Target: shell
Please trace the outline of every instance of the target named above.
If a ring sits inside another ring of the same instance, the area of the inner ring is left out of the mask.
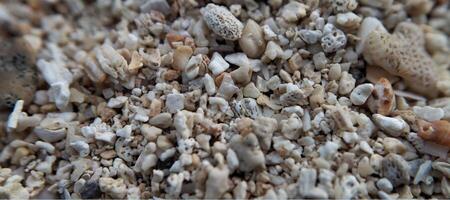
[[[443,120],[436,121],[432,122],[428,122],[423,120],[417,120],[418,127],[419,129],[418,134],[422,139],[436,143],[442,145],[446,145],[444,146],[450,147],[450,122]]]

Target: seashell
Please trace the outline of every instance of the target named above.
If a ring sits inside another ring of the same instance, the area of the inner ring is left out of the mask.
[[[449,147],[450,147],[450,122],[446,121],[447,120],[442,120],[431,122],[424,121],[419,119],[418,121],[417,119],[418,129],[418,135],[425,140],[432,142]]]
[[[33,132],[40,138],[45,141],[50,143],[58,141],[63,139],[66,137],[67,129],[67,123],[61,119],[59,118],[47,118],[42,121],[41,121],[40,125],[34,128]]]
[[[355,105],[362,105],[365,103],[372,93],[373,89],[374,91],[374,87],[372,84],[368,83],[359,85],[355,88],[354,88],[350,95],[350,101]]]
[[[374,89],[372,93],[372,94],[367,101],[367,104],[369,108],[373,113],[377,113],[383,115],[388,115],[391,113],[395,106],[395,95],[393,90],[391,84],[388,79],[384,78],[380,78],[376,84],[374,85]]]

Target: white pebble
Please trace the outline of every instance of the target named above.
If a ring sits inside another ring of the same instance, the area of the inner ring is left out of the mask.
[[[375,114],[372,116],[375,122],[381,130],[392,136],[397,137],[403,134],[408,132],[409,128],[405,121],[399,118],[387,117],[380,114]]]
[[[184,109],[184,100],[185,98],[183,94],[168,94],[166,100],[166,108],[169,113],[176,113],[176,112],[181,110]]]
[[[217,75],[223,72],[228,69],[230,65],[225,61],[225,60],[219,53],[215,52],[213,55],[209,64],[208,67],[211,71],[214,74],[212,75]]]
[[[436,108],[428,106],[421,107],[419,106],[414,106],[413,108],[413,112],[420,118],[427,121],[431,122],[439,120],[443,118],[444,117],[444,113],[443,109],[439,108]]]
[[[356,105],[361,105],[365,103],[370,96],[374,88],[373,84],[367,83],[365,84],[358,85],[356,88],[354,88],[350,95],[350,99],[353,104]]]

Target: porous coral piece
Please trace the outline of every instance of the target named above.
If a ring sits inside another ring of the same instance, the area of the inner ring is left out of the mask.
[[[223,38],[227,40],[236,40],[240,38],[242,34],[242,31],[244,27],[243,25],[226,7],[220,6],[210,3],[205,7],[201,9],[201,11],[204,20],[209,28],[215,33]]]
[[[402,77],[406,85],[412,90],[421,94],[431,97],[437,96],[439,91],[437,87],[438,77],[439,77],[436,71],[436,65],[424,48],[424,37],[420,28],[412,23],[406,22],[401,22],[396,28],[392,34],[386,32],[382,29],[376,29],[370,32],[365,40],[363,52],[364,57],[367,62],[381,67],[392,74]]]

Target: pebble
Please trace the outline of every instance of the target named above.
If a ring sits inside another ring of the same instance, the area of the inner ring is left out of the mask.
[[[166,104],[165,102],[166,108],[166,110],[170,113],[175,113],[179,111],[184,109],[184,104],[185,98],[183,94],[168,94],[166,98]]]
[[[239,40],[239,45],[244,53],[249,57],[252,58],[258,58],[264,53],[265,45],[266,47],[266,42],[264,39],[264,34],[262,29],[260,25],[253,20],[249,19],[246,24],[242,32],[242,36]]]
[[[80,191],[80,197],[84,199],[100,199],[102,194],[102,193],[98,184],[96,181],[87,181],[82,187]]]
[[[313,30],[303,29],[298,32],[301,39],[307,43],[308,44],[314,44],[318,42],[322,37],[323,34],[322,33],[320,30]]]
[[[289,22],[295,22],[302,18],[306,16],[306,10],[307,6],[301,3],[294,1],[292,1],[282,7],[281,10],[281,17],[285,20]]]
[[[211,60],[208,66],[208,67],[214,75],[218,75],[228,69],[229,67],[230,66],[220,54],[216,52],[214,52],[212,56]]]
[[[357,28],[362,20],[362,18],[352,12],[348,12],[346,13],[339,13],[338,12],[336,21],[338,25],[348,28]]]
[[[393,189],[393,186],[390,181],[386,178],[383,178],[379,179],[376,183],[377,188],[387,193],[391,193]]]
[[[324,52],[320,52],[313,55],[313,61],[316,69],[319,70],[324,69],[326,66],[328,62],[327,57],[326,57]]]
[[[338,90],[339,94],[344,95],[348,94],[354,89],[356,81],[353,77],[351,73],[350,75],[349,73],[345,71],[343,72],[342,72],[339,83],[339,88]]]
[[[239,170],[244,172],[248,172],[259,169],[260,170],[265,168],[265,158],[263,153],[260,149],[257,137],[251,133],[245,136],[238,135],[234,135],[231,139],[230,144],[231,149],[233,149],[238,157],[239,161]]]
[[[414,106],[413,109],[413,111],[416,115],[418,117],[429,122],[437,121],[443,118],[444,117],[444,113],[443,109],[439,108],[435,108],[428,106],[424,106],[422,107],[418,106]]]
[[[384,148],[387,152],[391,153],[400,154],[400,155],[405,153],[407,151],[407,147],[399,140],[395,138],[389,137],[385,137],[382,142],[384,146]]]
[[[448,178],[450,178],[450,164],[446,162],[436,161],[432,163],[432,168],[440,172]]]
[[[226,7],[213,4],[209,3],[206,7],[203,7],[200,11],[203,16],[203,18],[209,28],[215,33],[223,38],[227,40],[236,40],[241,37],[244,26]]]
[[[355,105],[363,105],[367,100],[370,96],[374,88],[373,84],[367,83],[365,84],[363,84],[359,85],[353,89],[350,95],[350,101]]]
[[[150,124],[159,128],[168,128],[171,124],[172,126],[172,117],[170,113],[161,113],[151,118],[149,121]]]
[[[408,132],[409,131],[409,127],[405,121],[403,119],[399,118],[388,117],[378,114],[373,114],[372,116],[375,123],[379,128],[388,134],[395,137],[398,137],[403,134]]]
[[[390,181],[394,187],[396,187],[405,184],[409,184],[410,177],[409,172],[409,166],[407,162],[399,155],[391,153],[384,157],[382,161],[382,166],[381,171],[382,175]]]
[[[427,160],[420,165],[418,170],[414,177],[413,184],[419,184],[421,182],[427,182],[425,181],[432,169],[432,161],[428,160]]]

